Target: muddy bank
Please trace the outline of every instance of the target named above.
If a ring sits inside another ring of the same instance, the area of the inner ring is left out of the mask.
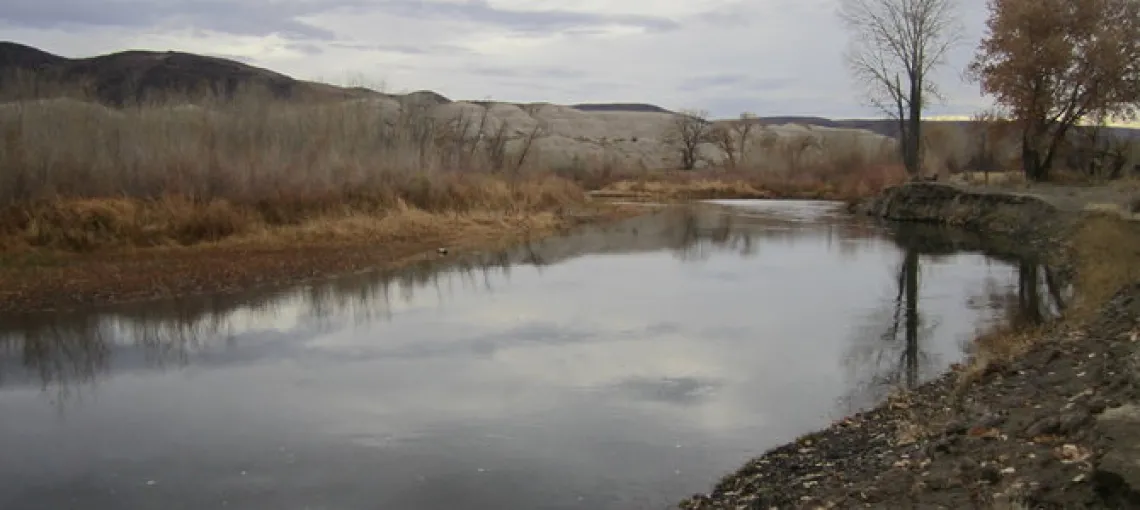
[[[951,185],[931,183],[913,183],[886,189],[882,194],[853,206],[853,212],[891,221],[928,223],[959,227],[983,234],[997,242],[1007,242],[1023,251],[1027,250],[1057,258],[1054,262],[1063,263],[1069,256],[1058,250],[1070,234],[1079,218],[1077,214],[1059,208],[1043,198],[1027,193],[1011,193],[975,190]]]
[[[860,413],[765,453],[718,482],[710,493],[695,495],[679,504],[681,509],[800,508],[1140,508],[1140,467],[1135,463],[1140,446],[1140,284],[1114,283],[1120,289],[1083,321],[1063,319],[997,338],[999,342],[1025,342],[1025,350],[1006,358],[978,356],[935,380],[906,393],[899,393],[877,408]],[[856,207],[857,212],[891,220],[962,226],[975,232],[988,243],[999,243],[1015,253],[1034,251],[1066,267],[1071,275],[1083,270],[1087,254],[1076,256],[1069,240],[1087,219],[1033,196],[978,192],[938,184],[913,184],[892,189]],[[1134,240],[1140,245],[1140,232],[1129,225]]]
[[[335,239],[330,241],[285,245],[274,243],[233,246],[201,246],[169,249],[161,248],[82,254],[52,252],[0,253],[0,313],[57,311],[94,306],[206,294],[229,294],[260,287],[280,286],[363,271],[399,268],[427,258],[452,257],[467,251],[501,249],[526,239],[532,240],[568,231],[580,226],[612,222],[644,213],[642,207],[599,205],[557,218],[555,222],[537,227],[526,224],[490,224],[452,231],[441,228],[437,234],[404,236],[380,243],[367,239]]]

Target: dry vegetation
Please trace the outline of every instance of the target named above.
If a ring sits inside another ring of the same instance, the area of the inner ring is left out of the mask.
[[[890,146],[870,156],[859,141],[811,134],[790,145],[773,136],[752,136],[765,130],[732,125],[729,135],[739,137],[729,166],[683,173],[624,167],[608,163],[572,169],[544,168],[541,139],[549,133],[541,122],[521,131],[491,117],[490,108],[433,109],[432,105],[393,101],[285,102],[252,87],[223,98],[207,95],[149,98],[121,108],[102,107],[81,87],[50,87],[30,76],[0,81],[0,255],[0,301],[20,307],[47,307],[202,291],[327,274],[388,263],[434,247],[463,245],[472,239],[539,236],[592,219],[630,214],[591,203],[583,189],[619,190],[673,199],[785,197],[842,198],[868,195],[903,178]],[[345,249],[363,250],[359,257],[344,255]],[[766,157],[748,159],[763,148]]]
[[[531,221],[536,212],[559,210],[584,203],[582,188],[642,193],[673,198],[772,197],[848,198],[867,195],[901,179],[889,147],[870,157],[857,141],[826,141],[805,134],[801,143],[786,144],[766,139],[750,140],[751,118],[714,130],[728,138],[720,143],[735,148],[727,169],[684,173],[604,166],[571,172],[535,168],[541,125],[519,137],[507,132],[507,124],[461,110],[450,118],[433,114],[430,107],[363,101],[317,104],[280,102],[250,88],[224,100],[209,97],[165,98],[114,110],[84,99],[82,92],[51,91],[57,99],[26,99],[40,84],[22,77],[7,81],[0,112],[0,200],[0,250],[47,249],[81,252],[112,248],[194,245],[274,237],[296,242],[299,232],[322,241],[357,236],[369,218],[382,223],[363,230],[395,236],[400,224],[418,224],[405,235],[459,221]],[[770,150],[763,162],[746,160],[750,144]],[[426,214],[450,221],[427,221]],[[332,227],[343,220],[353,228]],[[398,216],[421,218],[401,223]]]
[[[787,198],[853,201],[873,195],[886,187],[906,181],[907,177],[902,165],[881,164],[873,166],[858,166],[849,170],[837,169],[829,171],[802,171],[793,175],[769,171],[744,169],[695,172],[659,172],[620,176],[596,192],[600,196],[640,200],[669,201],[704,199],[732,199]]]
[[[1075,283],[1075,298],[1067,315],[1082,320],[1091,315],[1123,285],[1140,280],[1140,222],[1121,219],[1119,215],[1091,213],[1083,222],[1070,243],[1075,254],[1077,275]]]
[[[520,175],[527,147],[512,147],[469,132],[476,119],[437,120],[413,108],[390,116],[367,104],[287,105],[250,93],[233,100],[200,106],[149,104],[116,111],[75,99],[24,101],[0,105],[0,168],[0,249],[50,248],[81,252],[108,247],[187,245],[246,236],[265,237],[267,232],[311,231],[344,218],[357,225],[366,217],[383,223],[372,230],[386,233],[405,216],[418,219],[403,223],[430,225],[424,214],[470,221],[528,220],[535,213],[580,204],[585,197],[575,184],[548,174]]]
[[[994,366],[1008,364],[1026,353],[1046,336],[1046,327],[1061,326],[1076,331],[1096,316],[1099,309],[1126,283],[1140,280],[1140,222],[1123,218],[1115,211],[1103,211],[1092,207],[1081,221],[1069,242],[1072,251],[1076,278],[1073,282],[1072,301],[1068,303],[1061,323],[1052,325],[1014,320],[1002,321],[977,336],[969,345],[969,361],[960,368],[957,392],[963,392]]]
[[[599,195],[658,201],[722,198],[786,198],[854,200],[874,195],[886,187],[907,181],[907,174],[900,162],[896,143],[883,143],[870,148],[854,133],[833,134],[826,130],[807,128],[797,136],[780,136],[757,124],[751,114],[743,114],[739,120],[711,122],[705,119],[703,112],[684,112],[663,136],[676,150],[685,170],[672,172],[609,172],[595,184]],[[725,154],[725,158],[714,166],[695,171],[691,168],[702,161],[700,151],[702,145],[711,145]]]

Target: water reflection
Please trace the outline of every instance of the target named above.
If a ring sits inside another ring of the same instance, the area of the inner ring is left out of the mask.
[[[0,318],[0,438],[7,442],[0,463],[0,508],[67,508],[67,497],[81,498],[90,508],[207,507],[332,507],[453,508],[459,500],[468,508],[661,509],[768,447],[825,423],[843,393],[868,403],[886,386],[918,383],[961,355],[960,341],[984,320],[994,320],[1019,299],[1019,259],[982,256],[977,240],[942,231],[890,228],[838,216],[830,204],[762,202],[715,208],[666,209],[631,221],[528,244],[509,251],[440,257],[398,272],[358,275],[297,287],[40,316]]]
[[[885,307],[874,312],[863,327],[856,330],[849,355],[846,359],[849,376],[855,380],[851,392],[841,399],[847,412],[854,412],[880,401],[896,388],[913,388],[943,371],[949,363],[925,351],[923,339],[932,335],[938,324],[927,324],[919,306],[923,258],[935,263],[943,260],[946,255],[971,250],[985,250],[988,242],[973,234],[957,230],[921,225],[894,225],[890,235],[902,252],[892,284],[893,292]],[[1065,300],[1063,296],[1072,289],[1064,286],[1054,270],[1033,257],[1019,257],[991,251],[990,258],[1010,260],[1017,268],[1015,285],[1002,284],[994,275],[987,276],[981,295],[967,297],[968,307],[988,312],[988,316],[977,327],[978,332],[995,327],[1021,328],[1036,325],[1063,312]]]
[[[766,243],[795,243],[797,239],[824,236],[829,246],[834,242],[848,255],[858,248],[850,241],[875,237],[874,226],[853,223],[841,229],[831,224],[823,231],[788,228],[787,219],[736,214],[691,207],[668,209],[615,225],[588,229],[571,236],[526,243],[508,251],[422,261],[402,270],[368,277],[354,276],[326,281],[291,290],[277,290],[156,302],[98,310],[0,317],[0,384],[29,384],[34,377],[43,388],[54,391],[59,398],[73,395],[76,388],[108,373],[114,352],[118,353],[117,366],[124,371],[142,366],[157,368],[186,365],[194,353],[211,348],[210,342],[233,346],[235,332],[250,327],[252,323],[279,323],[284,314],[296,319],[295,335],[311,334],[392,318],[393,310],[413,301],[418,293],[433,292],[441,303],[458,290],[478,290],[494,294],[494,277],[509,281],[512,269],[530,267],[540,271],[545,266],[588,254],[618,254],[669,250],[678,260],[697,263],[708,259],[714,252],[731,252],[743,257],[757,256],[756,238],[762,234]]]

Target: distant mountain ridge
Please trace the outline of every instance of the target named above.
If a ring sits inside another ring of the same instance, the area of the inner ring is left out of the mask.
[[[312,100],[358,98],[381,94],[364,88],[347,88],[300,80],[266,69],[228,59],[174,51],[156,51],[130,50],[84,58],[67,58],[32,47],[8,41],[0,41],[0,79],[13,79],[18,72],[34,72],[40,79],[59,84],[88,84],[95,100],[111,105],[119,105],[150,96],[174,93],[209,92],[228,97],[244,86],[261,86],[278,99],[307,99]]]
[[[674,112],[656,105],[641,103],[582,103],[569,106],[580,111],[609,112],[640,112],[663,113],[673,114]]]
[[[0,41],[0,85],[19,71],[33,72],[62,84],[89,83],[97,100],[109,105],[120,105],[152,95],[174,94],[198,91],[208,91],[227,97],[244,86],[261,86],[277,99],[323,101],[382,97],[433,105],[447,104],[454,101],[434,91],[424,90],[401,94],[388,94],[361,87],[344,87],[293,78],[277,72],[229,59],[174,51],[129,50],[83,58],[69,58],[53,54],[34,47],[9,41]],[[897,125],[889,119],[831,119],[813,116],[760,116],[755,121],[764,125],[795,124],[835,128],[862,129],[886,136],[897,137]],[[674,114],[671,110],[652,104],[632,102],[580,103],[568,107],[585,112],[632,112]],[[1125,128],[1107,128],[1110,133],[1127,136],[1140,136],[1140,130]],[[941,124],[964,128],[970,125],[970,121],[940,121]],[[466,101],[482,105],[486,101]]]

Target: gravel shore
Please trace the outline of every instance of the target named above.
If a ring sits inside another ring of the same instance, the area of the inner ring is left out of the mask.
[[[878,407],[838,421],[827,428],[771,450],[719,481],[710,493],[694,495],[677,505],[684,510],[828,508],[1062,509],[1081,508],[1123,509],[1140,507],[1140,404],[1140,285],[1120,281],[1119,290],[1081,321],[1060,319],[1032,331],[1032,348],[1013,359],[954,366],[942,377],[908,392],[899,392]],[[996,230],[1008,245],[1043,251],[1058,264],[1072,266],[1072,253],[1063,242],[1080,221],[1079,214],[1021,196],[960,194],[949,187],[923,185],[862,205],[861,212],[892,219],[963,224],[985,236]]]

